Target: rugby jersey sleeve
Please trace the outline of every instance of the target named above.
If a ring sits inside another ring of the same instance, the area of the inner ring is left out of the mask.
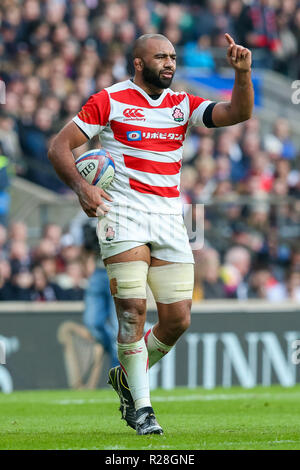
[[[73,122],[81,129],[86,136],[90,139],[101,132],[105,127],[109,121],[110,107],[110,101],[109,96],[106,90],[103,90],[91,96],[88,100],[83,106],[80,112],[73,118]]]
[[[189,125],[198,126],[202,126],[211,128],[212,127],[216,127],[213,122],[212,117],[212,111],[216,103],[212,101],[199,97],[189,94],[187,94],[189,101],[190,112],[189,115]]]

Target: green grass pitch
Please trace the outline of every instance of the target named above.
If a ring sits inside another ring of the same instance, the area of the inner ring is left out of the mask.
[[[247,390],[237,387],[228,389],[220,388],[212,390],[178,388],[174,390],[156,390],[151,393],[152,403],[158,420],[164,430],[164,436],[139,436],[121,420],[118,408],[118,399],[115,392],[107,389],[74,391],[74,390],[17,392],[8,395],[0,394],[0,449],[63,449],[122,450],[126,449],[143,450],[177,450],[216,449],[220,450],[253,449],[300,449],[300,386],[290,388],[274,387],[259,387]]]

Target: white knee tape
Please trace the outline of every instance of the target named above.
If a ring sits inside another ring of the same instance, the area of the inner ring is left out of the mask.
[[[161,303],[168,304],[188,299],[192,299],[194,282],[194,264],[177,263],[167,264],[168,265],[150,267],[148,273],[148,284],[152,291],[155,300]]]
[[[148,269],[148,264],[143,261],[134,261],[130,262],[114,263],[106,265],[106,268],[110,282],[111,293],[115,297],[123,299],[135,298],[146,299],[146,289]]]

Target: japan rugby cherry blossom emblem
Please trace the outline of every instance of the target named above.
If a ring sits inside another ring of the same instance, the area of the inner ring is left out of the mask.
[[[184,119],[184,114],[181,110],[180,108],[176,107],[173,112],[172,115],[175,121],[178,122],[182,122]]]

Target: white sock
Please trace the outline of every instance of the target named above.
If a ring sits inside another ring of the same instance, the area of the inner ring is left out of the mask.
[[[153,333],[153,329],[150,329],[145,335],[144,337],[148,352],[149,362],[149,368],[150,368],[163,357],[171,350],[173,346],[169,346],[164,344],[157,339]]]
[[[124,371],[129,388],[135,405],[135,409],[137,410],[143,407],[151,406],[150,398],[149,375],[149,371],[148,354],[144,338],[134,343],[128,344],[122,344],[118,343],[118,357],[123,371]]]

